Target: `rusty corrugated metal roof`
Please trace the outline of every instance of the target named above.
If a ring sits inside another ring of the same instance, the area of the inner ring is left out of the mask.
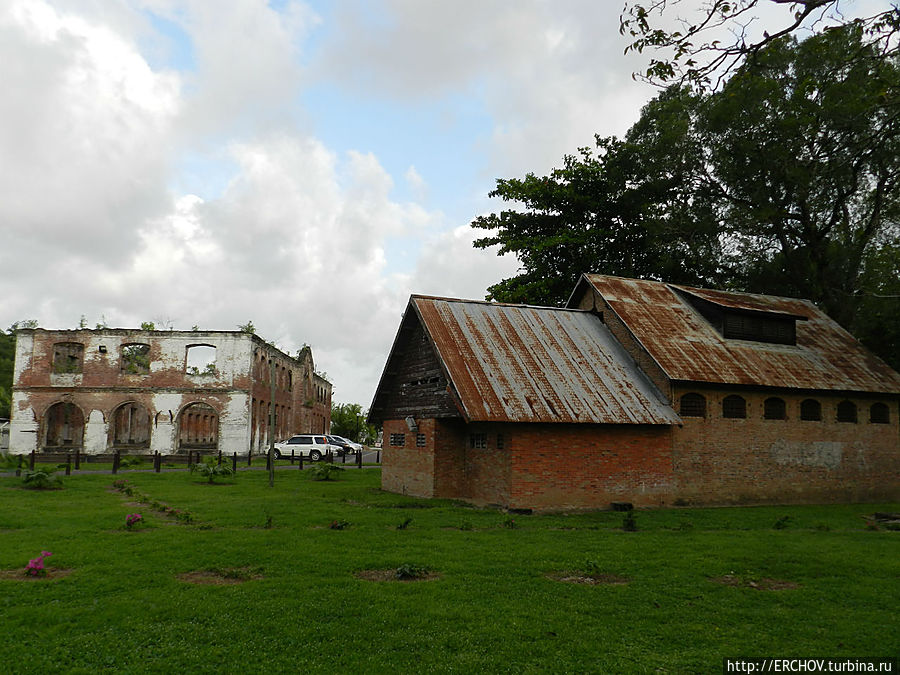
[[[587,274],[583,277],[598,292],[671,380],[756,386],[900,394],[900,375],[866,349],[845,330],[808,300],[691,288],[651,281]],[[673,289],[694,295],[725,308],[807,318],[796,323],[797,345],[785,345],[724,338],[703,316]]]
[[[411,302],[420,316],[462,405],[466,417],[473,421],[549,422],[648,424],[674,424],[681,422],[673,410],[662,401],[658,392],[595,314],[582,311],[413,296]]]

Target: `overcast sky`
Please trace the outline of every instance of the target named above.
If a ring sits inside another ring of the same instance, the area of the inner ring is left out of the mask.
[[[487,286],[515,272],[516,260],[472,248],[471,219],[502,206],[486,197],[496,178],[546,172],[596,135],[622,135],[656,91],[630,78],[647,57],[623,54],[625,40],[617,33],[621,3],[615,0],[386,0],[296,1],[234,0],[0,0],[0,269],[0,328],[28,318],[47,328],[75,328],[83,314],[90,326],[137,327],[143,320],[180,329],[232,330],[251,319],[260,336],[292,354],[306,341],[334,386],[334,401],[369,405],[410,293],[483,299]]]

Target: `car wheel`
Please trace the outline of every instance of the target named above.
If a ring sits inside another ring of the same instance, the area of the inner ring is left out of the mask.
[[[276,447],[273,451],[273,457],[276,461],[281,459],[281,454],[280,452]]]
[[[322,456],[320,452],[319,451],[314,449],[310,451],[310,460],[313,461],[318,461],[320,460]]]

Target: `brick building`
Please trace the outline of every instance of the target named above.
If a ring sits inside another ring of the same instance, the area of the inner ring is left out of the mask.
[[[412,296],[371,406],[370,420],[384,422],[383,488],[412,495],[455,498],[519,508],[594,508],[625,500],[639,505],[859,501],[900,498],[900,377],[809,301],[702,289],[597,275],[583,275],[564,310]]]
[[[295,359],[251,334],[240,332],[196,331],[153,331],[120,329],[68,330],[20,329],[17,334],[10,436],[10,452],[81,450],[87,453],[102,453],[117,449],[131,453],[204,451],[246,454],[264,451],[268,444],[268,412],[273,404],[276,417],[276,436],[279,440],[299,432],[327,432],[330,428],[331,384],[316,374],[311,351],[306,346]],[[274,376],[274,401],[271,385]]]

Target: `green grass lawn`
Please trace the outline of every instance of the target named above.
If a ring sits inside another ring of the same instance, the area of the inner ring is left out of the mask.
[[[878,511],[900,511],[900,505],[683,509],[637,512],[637,532],[622,531],[623,514],[611,512],[515,516],[444,501],[417,500],[379,491],[380,470],[346,470],[336,482],[312,482],[300,471],[279,470],[272,489],[265,471],[240,472],[229,484],[206,485],[186,472],[120,474],[151,499],[191,513],[195,522],[185,525],[112,489],[111,474],[66,476],[62,491],[21,490],[21,479],[0,476],[0,570],[20,570],[42,550],[50,550],[51,577],[36,581],[0,577],[0,612],[5,640],[0,652],[1,672],[520,672],[720,672],[725,656],[897,656],[900,649],[896,620],[900,597],[900,532],[867,529],[863,515]],[[363,570],[392,570],[406,564],[429,567],[438,578],[414,582],[366,581],[354,575]],[[563,583],[547,576],[568,571],[604,572],[628,580],[618,584]],[[251,577],[234,585],[198,584],[178,579],[181,574],[209,570]],[[124,528],[127,513],[144,515],[145,527],[133,532]],[[345,529],[330,529],[332,521],[350,523]]]

